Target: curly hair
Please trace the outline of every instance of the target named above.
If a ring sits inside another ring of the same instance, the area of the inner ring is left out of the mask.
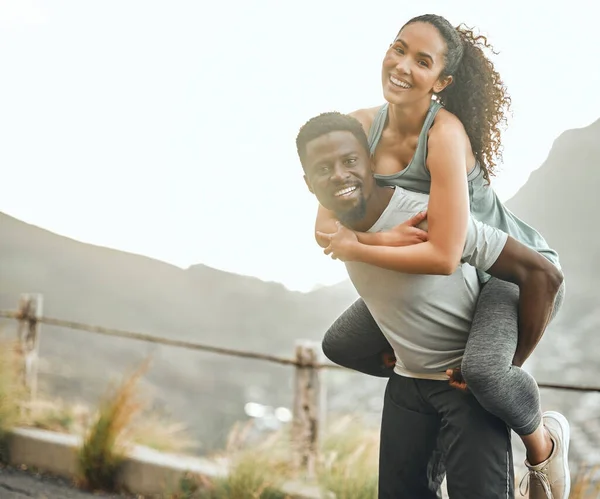
[[[410,19],[403,27],[416,22],[428,23],[435,27],[446,42],[445,66],[440,78],[453,76],[453,82],[437,95],[438,101],[450,112],[457,116],[463,125],[470,140],[473,152],[483,170],[485,179],[489,182],[491,176],[495,175],[497,162],[502,160],[501,132],[506,126],[506,115],[510,109],[511,99],[499,74],[483,50],[487,49],[496,54],[485,36],[475,34],[472,29],[462,24],[455,28],[444,17],[432,14],[427,14]]]

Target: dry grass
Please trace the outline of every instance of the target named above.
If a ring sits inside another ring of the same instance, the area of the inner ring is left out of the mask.
[[[278,432],[257,443],[252,443],[251,424],[242,425],[238,424],[230,432],[225,451],[213,457],[223,459],[228,462],[229,472],[227,476],[221,479],[209,480],[201,477],[187,476],[179,483],[179,491],[168,496],[172,499],[285,499],[287,496],[278,490],[285,481],[291,477],[292,469],[290,461],[289,444],[286,432]]]
[[[211,484],[205,484],[204,489],[199,492],[197,496],[190,496],[205,499],[285,499],[286,495],[278,490],[283,483],[285,476],[280,470],[273,468],[273,460],[266,454],[251,452],[247,452],[237,456],[232,462],[230,472],[226,478],[215,481]]]
[[[131,423],[144,407],[144,403],[138,395],[138,383],[149,367],[149,361],[146,361],[128,377],[123,380],[115,389],[109,391],[107,395],[100,405],[98,413],[85,438],[79,453],[79,484],[86,489],[115,491],[118,468],[122,461],[131,428]]]
[[[359,418],[347,416],[330,425],[324,436],[323,441],[319,477],[319,481],[325,489],[334,493],[337,499],[377,499],[378,458],[379,446],[379,430],[366,427]]]
[[[288,499],[287,495],[278,490],[283,482],[283,476],[278,474],[277,470],[268,468],[273,462],[266,456],[248,452],[235,457],[232,461],[229,474],[225,478],[209,480],[203,477],[187,475],[180,481],[178,491],[169,495],[169,499]]]
[[[173,422],[150,411],[139,412],[130,425],[130,429],[124,437],[128,443],[149,447],[162,452],[179,453],[190,453],[199,446],[189,435],[186,427],[182,424]],[[67,403],[63,401],[44,398],[25,404],[26,409],[24,417],[19,421],[21,425],[52,431],[82,436],[86,435],[92,423],[93,412],[86,405]]]
[[[144,411],[137,414],[131,422],[129,431],[124,437],[128,443],[146,446],[162,452],[179,453],[191,452],[199,446],[189,435],[186,427],[182,424],[173,422],[166,418],[149,411]],[[21,425],[52,431],[83,436],[89,431],[93,415],[91,409],[85,405],[68,403],[60,400],[51,400],[47,397],[26,404],[26,417],[20,421]]]
[[[6,340],[0,336],[0,442],[3,446],[7,430],[21,422],[22,416],[21,407],[26,395],[20,375],[20,354],[19,345],[17,341]]]
[[[198,448],[198,444],[189,434],[186,426],[180,423],[175,423],[170,421],[166,418],[151,412],[143,412],[137,417],[130,435],[131,442],[140,445],[146,446],[162,452],[176,453],[180,454],[185,453],[189,453]]]
[[[61,400],[52,400],[46,399],[39,399],[32,403],[27,404],[27,417],[24,421],[25,425],[46,430],[83,436],[89,427],[92,415],[90,410],[87,406],[80,404],[73,404],[67,403]]]
[[[180,483],[179,492],[171,495],[171,499],[283,499],[287,496],[278,490],[284,482],[294,477],[294,472],[291,460],[289,436],[284,430],[253,444],[250,433],[251,425],[236,425],[230,434],[226,448],[221,457],[225,457],[230,462],[230,473],[225,479],[210,481],[196,477],[188,476]],[[319,484],[323,489],[334,493],[337,499],[375,499],[377,494],[378,430],[366,428],[358,418],[346,417],[332,424],[324,436],[321,456],[319,464]]]
[[[574,478],[573,481],[570,499],[596,499],[600,498],[600,466],[589,467],[587,466],[580,466],[578,472]]]
[[[284,482],[292,476],[292,468],[290,458],[290,451],[289,438],[286,432],[278,432],[255,444],[249,444],[251,424],[241,425],[237,424],[230,433],[225,452],[229,462],[229,473],[227,477],[214,483],[212,487],[206,487],[204,494],[198,497],[209,499],[219,499],[223,498],[240,499],[282,499],[286,496],[278,490]]]

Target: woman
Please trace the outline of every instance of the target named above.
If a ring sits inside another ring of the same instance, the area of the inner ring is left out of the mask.
[[[458,267],[464,246],[469,210],[479,220],[500,229],[541,253],[559,268],[558,256],[537,232],[510,213],[500,202],[489,183],[500,154],[500,128],[511,101],[499,76],[482,49],[489,47],[487,40],[464,28],[455,28],[441,16],[423,15],[406,23],[385,55],[382,68],[383,91],[387,103],[381,107],[356,111],[352,115],[360,121],[368,134],[378,182],[430,194],[427,236],[407,224],[384,234],[359,234],[360,252],[347,253],[348,228],[339,227],[332,214],[320,207],[316,225],[318,243],[327,247],[324,252],[342,260],[356,260],[401,272],[449,275]],[[526,447],[532,498],[543,497],[567,498],[570,488],[565,446],[560,445],[550,427],[557,424],[568,432],[568,425],[562,416],[548,415],[542,418],[537,384],[533,378],[519,367],[527,358],[562,302],[564,287],[560,289],[554,304],[543,316],[533,317],[527,313],[536,296],[520,296],[516,286],[480,273],[483,285],[462,365],[462,374],[471,391],[483,407],[502,419],[520,436]],[[338,319],[326,334],[323,343],[324,352],[334,362],[377,375],[383,372],[365,352],[382,352],[387,342],[360,299]],[[487,371],[490,358],[498,370]],[[523,330],[529,331],[528,342],[523,342]]]

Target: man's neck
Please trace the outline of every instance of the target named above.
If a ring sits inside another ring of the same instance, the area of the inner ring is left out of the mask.
[[[350,229],[361,232],[366,232],[377,222],[387,207],[394,192],[393,188],[376,185],[372,194],[367,201],[366,212],[365,216],[360,220],[359,220],[348,225]]]

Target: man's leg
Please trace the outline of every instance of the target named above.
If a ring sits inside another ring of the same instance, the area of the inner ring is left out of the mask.
[[[440,439],[447,475],[448,495],[453,499],[514,499],[514,472],[510,431],[504,422],[487,411],[481,406],[472,394],[456,390],[443,381],[424,381],[427,385],[423,390],[428,401],[440,413],[441,419]]]
[[[384,354],[393,358],[393,349],[379,328],[362,299],[358,299],[341,315],[327,331],[322,343],[323,352],[332,362],[351,369],[378,377],[389,377],[393,371],[393,365],[384,366]]]
[[[419,391],[418,380],[402,377],[396,374],[392,374],[386,388],[381,428],[379,472],[379,499],[441,499],[441,484],[444,472],[440,459],[441,455],[438,449],[438,441],[440,419],[438,414],[425,402]]]

